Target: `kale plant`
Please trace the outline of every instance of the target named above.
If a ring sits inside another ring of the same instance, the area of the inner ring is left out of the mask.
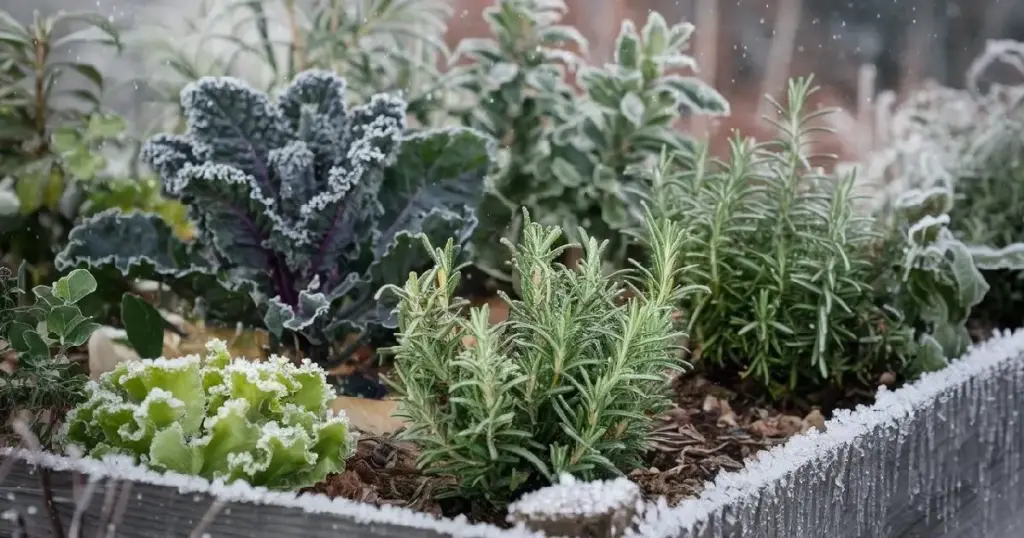
[[[614,63],[591,67],[565,46],[585,54],[587,43],[575,28],[557,24],[567,9],[563,0],[499,0],[484,13],[493,38],[464,40],[456,51],[456,59],[467,58],[469,63],[450,72],[466,97],[462,121],[501,140],[504,153],[482,211],[492,217],[481,223],[476,239],[478,266],[497,276],[508,276],[503,266],[504,255],[492,239],[503,234],[514,241],[521,227],[518,210],[525,206],[543,223],[564,227],[571,241],[579,226],[600,238],[610,240],[609,261],[620,268],[626,262],[627,231],[642,227],[641,199],[633,193],[647,186],[625,172],[628,167],[656,157],[664,146],[682,151],[692,143],[674,124],[684,114],[728,114],[729,106],[719,94],[696,77],[674,74],[678,69],[696,69],[695,61],[685,53],[695,27],[687,22],[669,26],[661,15],[652,12],[639,33],[631,20],[624,22],[617,39]],[[576,72],[573,86],[568,83],[566,67]]]
[[[13,351],[18,363],[11,374],[0,371],[0,418],[5,426],[12,412],[28,411],[34,420],[31,425],[44,446],[48,446],[64,413],[84,399],[84,386],[87,379],[68,358],[68,350],[85,343],[99,325],[81,313],[77,303],[96,290],[97,282],[87,270],[76,270],[61,278],[52,286],[36,286],[31,291],[35,301],[29,302],[27,295],[27,267],[23,264],[17,280],[8,268],[0,267],[0,358]]]
[[[59,267],[88,266],[114,269],[125,275],[165,281],[184,296],[202,299],[207,319],[263,324],[279,342],[296,343],[321,365],[330,357],[330,343],[371,327],[395,325],[389,307],[375,302],[373,291],[431,262],[415,237],[422,232],[436,242],[453,237],[462,244],[478,222],[474,212],[491,159],[491,141],[471,129],[405,131],[405,102],[395,97],[376,95],[366,105],[346,107],[344,80],[326,71],[308,71],[297,77],[275,102],[233,78],[203,78],[181,93],[189,125],[185,135],[159,135],[148,142],[142,155],[161,177],[167,194],[185,205],[196,228],[195,239],[187,243],[175,238],[166,224],[152,215],[109,211],[87,219],[70,234],[70,244],[58,257]]]
[[[602,270],[602,254],[607,244],[580,232],[583,243],[559,246],[562,230],[532,222],[525,210],[522,242],[515,248],[506,238],[522,288],[522,300],[504,298],[510,306],[509,319],[491,326],[486,305],[464,312],[465,302],[455,296],[462,267],[456,266],[453,243],[432,251],[436,267],[409,279],[403,288],[388,286],[380,292],[398,294],[400,329],[395,361],[394,386],[402,398],[398,412],[410,423],[403,436],[423,449],[417,464],[428,472],[457,477],[457,491],[446,492],[501,506],[523,490],[550,484],[563,472],[587,479],[619,474],[638,465],[649,447],[651,420],[669,406],[667,372],[686,367],[678,354],[683,335],[674,329],[673,303],[699,289],[678,285],[686,278],[681,255],[686,232],[673,222],[648,220],[652,266],[607,276]],[[583,257],[575,270],[556,262],[567,248],[576,246],[583,249]]]
[[[111,454],[123,454],[155,469],[228,481],[243,480],[257,486],[292,490],[313,485],[333,472],[341,472],[356,443],[345,417],[332,413],[333,389],[325,382],[323,370],[305,361],[300,367],[289,363],[287,359],[275,357],[265,363],[230,357],[224,342],[215,340],[207,345],[209,353],[204,359],[194,355],[175,359],[150,359],[122,363],[85,387],[89,398],[69,413],[59,439],[68,451],[79,450],[96,459]]]
[[[810,166],[806,150],[816,129],[810,122],[828,111],[805,113],[803,108],[814,89],[809,78],[790,82],[787,106],[772,101],[780,113],[778,139],[762,145],[734,137],[729,162],[716,162],[702,148],[694,161],[684,157],[682,166],[666,158],[655,174],[653,203],[658,212],[685,227],[692,236],[681,252],[685,262],[700,268],[688,273],[688,284],[705,286],[712,291],[681,303],[694,353],[708,369],[740,373],[773,398],[791,398],[822,387],[840,385],[852,377],[868,383],[887,370],[903,375],[934,368],[950,354],[962,352],[960,336],[967,314],[986,289],[971,261],[961,256],[964,247],[950,238],[940,219],[931,215],[915,216],[908,205],[903,227],[889,237],[874,219],[855,213],[854,176],[834,177]],[[937,341],[949,346],[936,351]]]

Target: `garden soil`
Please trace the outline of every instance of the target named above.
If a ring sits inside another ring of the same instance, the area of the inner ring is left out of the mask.
[[[824,429],[826,417],[836,408],[849,408],[861,403],[869,403],[872,395],[866,390],[848,392],[840,395],[815,395],[804,402],[793,404],[787,409],[775,409],[760,405],[726,388],[734,383],[716,383],[696,375],[684,375],[674,384],[675,406],[658,421],[655,431],[655,443],[644,468],[635,470],[629,475],[649,501],[663,496],[671,506],[699,495],[707,483],[720,473],[741,469],[748,458],[756,458],[759,452],[784,442],[790,437],[813,428]],[[464,515],[471,521],[506,526],[503,512],[451,501],[438,501],[435,494],[455,484],[452,479],[424,475],[415,468],[416,450],[412,446],[396,441],[394,436],[367,436],[359,441],[356,452],[347,462],[345,472],[331,475],[322,482],[302,491],[322,494],[380,506],[393,505],[445,517]]]

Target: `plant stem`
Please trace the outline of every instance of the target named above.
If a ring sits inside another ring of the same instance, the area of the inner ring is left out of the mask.
[[[46,135],[46,117],[45,70],[48,53],[48,47],[44,36],[40,36],[38,27],[33,42],[35,50],[35,77],[34,81],[35,103],[35,129],[40,141],[39,147],[35,149],[34,153],[36,157],[43,155],[48,151],[48,141]]]

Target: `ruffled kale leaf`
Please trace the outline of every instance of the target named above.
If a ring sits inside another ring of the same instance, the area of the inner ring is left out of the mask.
[[[189,281],[212,276],[234,301],[243,293],[261,313],[262,322],[277,339],[296,332],[307,344],[317,346],[372,326],[394,326],[389,307],[374,300],[374,291],[384,284],[402,282],[410,272],[431,265],[428,253],[420,251],[420,233],[439,243],[451,238],[464,245],[478,223],[475,215],[494,148],[491,139],[469,128],[406,132],[406,104],[401,99],[381,93],[359,107],[346,107],[344,80],[327,71],[308,71],[298,76],[276,101],[232,78],[202,78],[181,92],[189,128],[184,135],[160,135],[148,141],[142,156],[161,177],[165,192],[185,205],[197,229],[195,240],[187,244],[177,241],[152,215],[107,213],[88,220],[72,233],[76,240],[60,256],[60,266],[111,266],[125,275],[176,281],[179,288],[195,289]]]

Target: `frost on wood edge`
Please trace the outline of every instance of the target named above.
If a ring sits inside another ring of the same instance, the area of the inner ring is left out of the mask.
[[[559,483],[524,495],[521,499],[509,506],[510,518],[517,514],[531,518],[557,519],[569,516],[588,516],[604,514],[629,507],[639,499],[639,488],[635,483],[623,477],[605,481],[580,482],[571,475],[562,474]]]
[[[101,479],[125,480],[135,483],[176,489],[181,494],[208,494],[221,501],[301,509],[307,514],[331,515],[347,518],[362,524],[387,524],[404,527],[424,529],[455,537],[506,538],[544,538],[541,534],[527,531],[522,525],[506,531],[489,525],[470,525],[463,516],[453,519],[440,519],[427,514],[393,506],[377,507],[340,498],[332,499],[320,494],[299,494],[288,492],[275,492],[262,487],[254,487],[240,481],[227,484],[219,480],[211,482],[202,478],[170,472],[162,474],[134,464],[129,457],[112,455],[100,459],[72,459],[48,453],[20,449],[0,448],[0,457],[20,459],[30,465],[44,467],[59,472],[73,472],[88,475],[92,480]],[[144,489],[135,488],[137,495],[147,495]],[[17,489],[11,494],[17,496]]]
[[[741,471],[719,474],[699,498],[686,500],[675,507],[668,507],[664,499],[644,505],[644,514],[638,515],[637,526],[626,533],[631,538],[676,537],[684,530],[692,530],[722,514],[725,507],[757,500],[769,486],[781,482],[815,460],[824,460],[831,454],[837,454],[857,439],[871,435],[879,426],[896,423],[923,408],[931,406],[944,393],[966,384],[972,379],[989,377],[1006,362],[1024,360],[1024,328],[1014,331],[996,332],[992,339],[971,347],[963,357],[942,370],[922,375],[918,380],[895,391],[880,387],[875,404],[850,410],[837,410],[833,419],[827,422],[825,433],[812,430],[792,438],[784,444],[759,453],[757,461],[746,461]]]

